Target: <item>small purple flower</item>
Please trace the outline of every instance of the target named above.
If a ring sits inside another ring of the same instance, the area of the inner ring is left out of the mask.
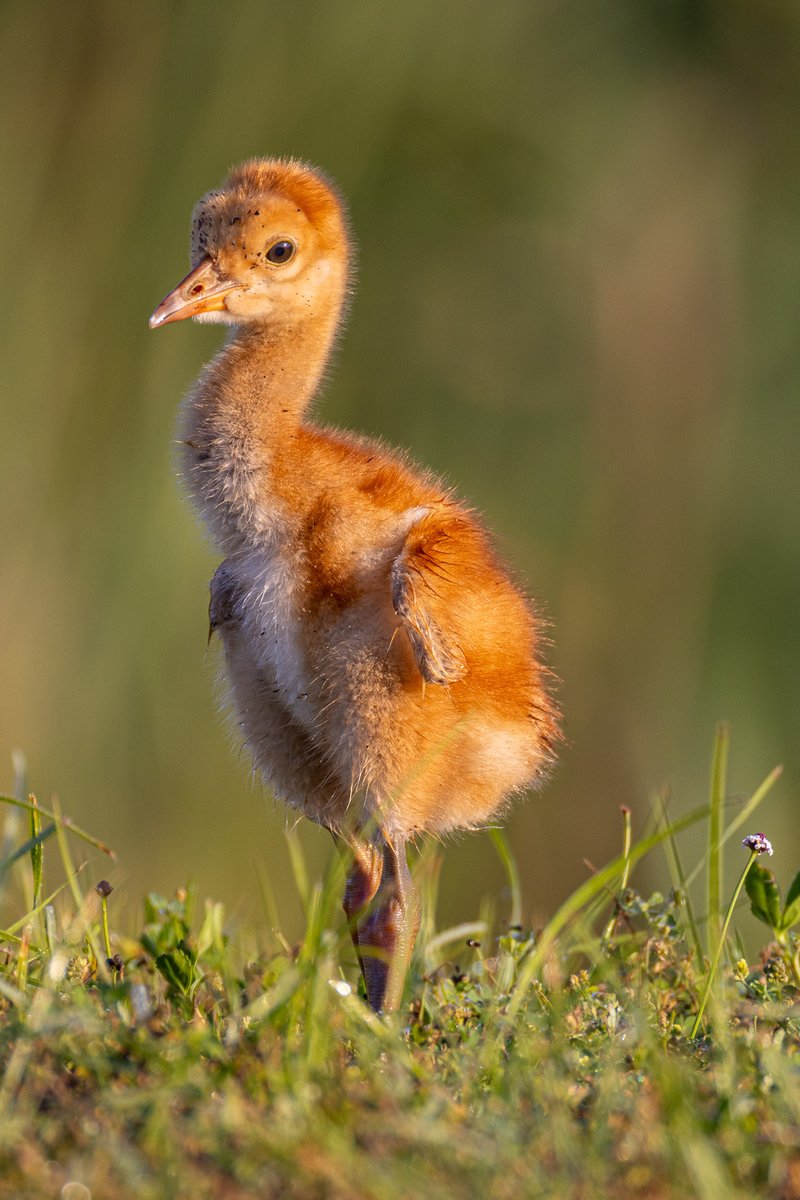
[[[762,833],[757,833],[746,836],[741,843],[744,847],[758,854],[766,853],[770,856],[774,854],[772,845],[766,836]]]

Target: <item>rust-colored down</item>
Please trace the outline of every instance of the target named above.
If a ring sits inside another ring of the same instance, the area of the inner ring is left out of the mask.
[[[204,371],[182,408],[183,480],[224,556],[211,583],[210,620],[224,647],[226,677],[242,733],[265,782],[288,804],[330,829],[351,860],[345,905],[371,1003],[377,1010],[397,1007],[418,923],[418,906],[404,856],[409,837],[485,825],[511,795],[537,782],[552,759],[559,725],[539,656],[537,624],[530,605],[506,574],[479,520],[441,482],[377,442],[319,425],[305,414],[320,384],[347,301],[351,244],[342,202],[324,176],[297,161],[250,160],[195,206],[190,274],[154,311],[151,326],[193,317],[231,324],[231,338]]]

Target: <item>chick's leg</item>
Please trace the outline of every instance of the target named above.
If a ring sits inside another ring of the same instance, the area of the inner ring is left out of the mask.
[[[344,907],[366,986],[368,1003],[376,1011],[394,1011],[400,1004],[406,972],[418,931],[420,919],[419,903],[407,864],[405,841],[395,839],[393,845],[381,837],[376,843],[369,841],[351,841],[352,864],[348,873],[344,899]]]

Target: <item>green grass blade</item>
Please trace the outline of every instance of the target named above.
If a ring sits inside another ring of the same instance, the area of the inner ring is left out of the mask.
[[[747,822],[754,811],[760,804],[783,773],[783,767],[779,764],[772,770],[734,820],[730,822],[723,835],[722,840],[722,846]]]
[[[708,817],[709,806],[703,806],[672,823],[665,829],[658,831],[634,845],[627,856],[623,853],[581,885],[561,906],[542,931],[534,950],[521,969],[514,994],[508,1006],[508,1014],[513,1017],[521,1006],[530,984],[539,974],[556,939],[571,920],[604,889],[615,885],[625,869],[627,863],[632,867],[655,846]]]
[[[282,943],[286,944],[280,932],[280,915],[275,894],[268,875],[260,863],[254,861],[253,865],[259,889],[263,909],[269,928]]]
[[[76,905],[79,910],[83,907],[85,898],[80,886],[64,830],[64,824],[61,817],[59,800],[55,797],[54,802],[56,825],[56,832],[61,859],[67,882]]]
[[[703,947],[691,897],[689,893],[687,879],[675,836],[669,829],[666,801],[663,792],[655,796],[654,807],[659,828],[669,830],[668,835],[664,843],[665,852],[674,888],[681,898],[681,910],[685,916],[689,939],[694,948],[698,963],[703,961]]]
[[[23,940],[11,931],[0,928],[0,943],[7,941],[9,941],[19,945]]]
[[[23,1011],[28,1008],[29,998],[25,993],[17,988],[7,980],[0,976],[0,996],[4,996],[7,1000],[18,1008]]]
[[[621,806],[621,812],[623,819],[623,853],[624,865],[618,888],[618,894],[623,893],[627,886],[630,869],[631,832],[632,832],[630,807]],[[618,904],[615,897],[615,904],[603,933],[603,937],[606,941],[611,937],[616,924],[618,910]]]
[[[309,879],[301,843],[295,828],[285,830],[285,838],[287,843],[296,889],[302,905],[304,915],[308,920],[310,890]]]
[[[778,765],[769,773],[737,815],[727,826],[720,842],[724,846],[749,819],[766,797],[783,773],[783,765]],[[690,886],[702,871],[705,860],[701,860],[689,873],[686,878],[686,887]]]
[[[51,836],[56,832],[56,826],[54,822],[36,835],[28,839],[0,862],[0,877],[1,879],[14,863],[29,855],[33,861],[34,852]],[[36,878],[34,882],[34,903],[32,907],[36,909],[41,900],[41,877],[38,881],[38,889]]]
[[[304,975],[297,967],[293,966],[286,971],[274,985],[263,992],[250,1003],[242,1012],[241,1017],[247,1021],[258,1021],[266,1019],[272,1016],[291,1000],[303,983]]]
[[[481,939],[485,937],[487,932],[487,924],[483,921],[465,922],[442,931],[429,940],[425,947],[425,958],[429,970],[435,969],[437,957],[444,948],[458,943],[463,947],[468,939]]]
[[[51,958],[54,953],[57,942],[57,926],[55,910],[52,904],[43,904],[43,921],[47,950]]]
[[[439,890],[443,860],[440,847],[435,842],[429,842],[422,850],[413,867],[412,875],[421,903],[421,918],[420,931],[414,953],[424,959],[426,946],[435,935]]]
[[[504,833],[498,828],[489,828],[488,833],[490,839],[506,873],[511,896],[511,911],[509,923],[512,927],[522,925],[522,895],[520,878],[515,859],[511,851]]]
[[[31,803],[6,794],[0,794],[0,803],[7,804],[28,811],[36,807],[41,815],[55,822],[64,829],[72,833],[77,837],[98,849],[113,859],[117,858],[116,853],[99,839],[89,834],[78,826],[69,818],[51,811],[36,803]]]
[[[722,814],[727,782],[727,771],[729,747],[729,726],[722,721],[717,727],[714,749],[709,806],[710,810],[708,832],[707,871],[707,909],[708,913],[707,942],[709,954],[719,941],[722,905],[722,865],[721,850],[723,829]]]
[[[66,889],[68,885],[66,882],[60,885],[42,901],[38,907],[29,911],[6,929],[0,932],[0,940],[6,936],[13,940],[20,940],[15,937],[18,930],[22,929],[36,917]],[[78,873],[85,868],[86,863],[82,863],[77,869]]]
[[[28,770],[26,758],[20,749],[15,749],[11,755],[14,774],[14,787],[13,791],[15,796],[22,800],[28,793]]]
[[[32,806],[29,811],[30,849],[33,889],[33,908],[41,902],[43,866],[43,843],[39,836],[41,832],[41,816],[35,796],[29,795]]]

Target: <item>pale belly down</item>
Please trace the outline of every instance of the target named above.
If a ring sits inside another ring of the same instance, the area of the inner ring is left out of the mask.
[[[252,556],[223,561],[210,584],[210,625],[222,641],[224,653],[223,679],[232,702],[237,726],[253,758],[255,769],[281,800],[328,827],[340,828],[350,807],[353,792],[352,769],[349,774],[329,756],[329,723],[320,712],[329,702],[321,696],[322,680],[312,675],[301,641],[295,597],[291,582],[293,564],[277,559]]]
[[[226,680],[240,732],[252,755],[256,769],[281,800],[334,831],[364,825],[377,816],[385,831],[406,837],[425,830],[442,833],[457,827],[481,825],[496,812],[504,797],[531,782],[539,755],[528,723],[499,721],[477,705],[457,708],[448,688],[422,683],[402,636],[394,637],[392,613],[368,604],[345,611],[326,629],[326,637],[308,652],[308,620],[292,591],[293,563],[246,559],[223,562],[212,580],[210,616],[224,646]]]

